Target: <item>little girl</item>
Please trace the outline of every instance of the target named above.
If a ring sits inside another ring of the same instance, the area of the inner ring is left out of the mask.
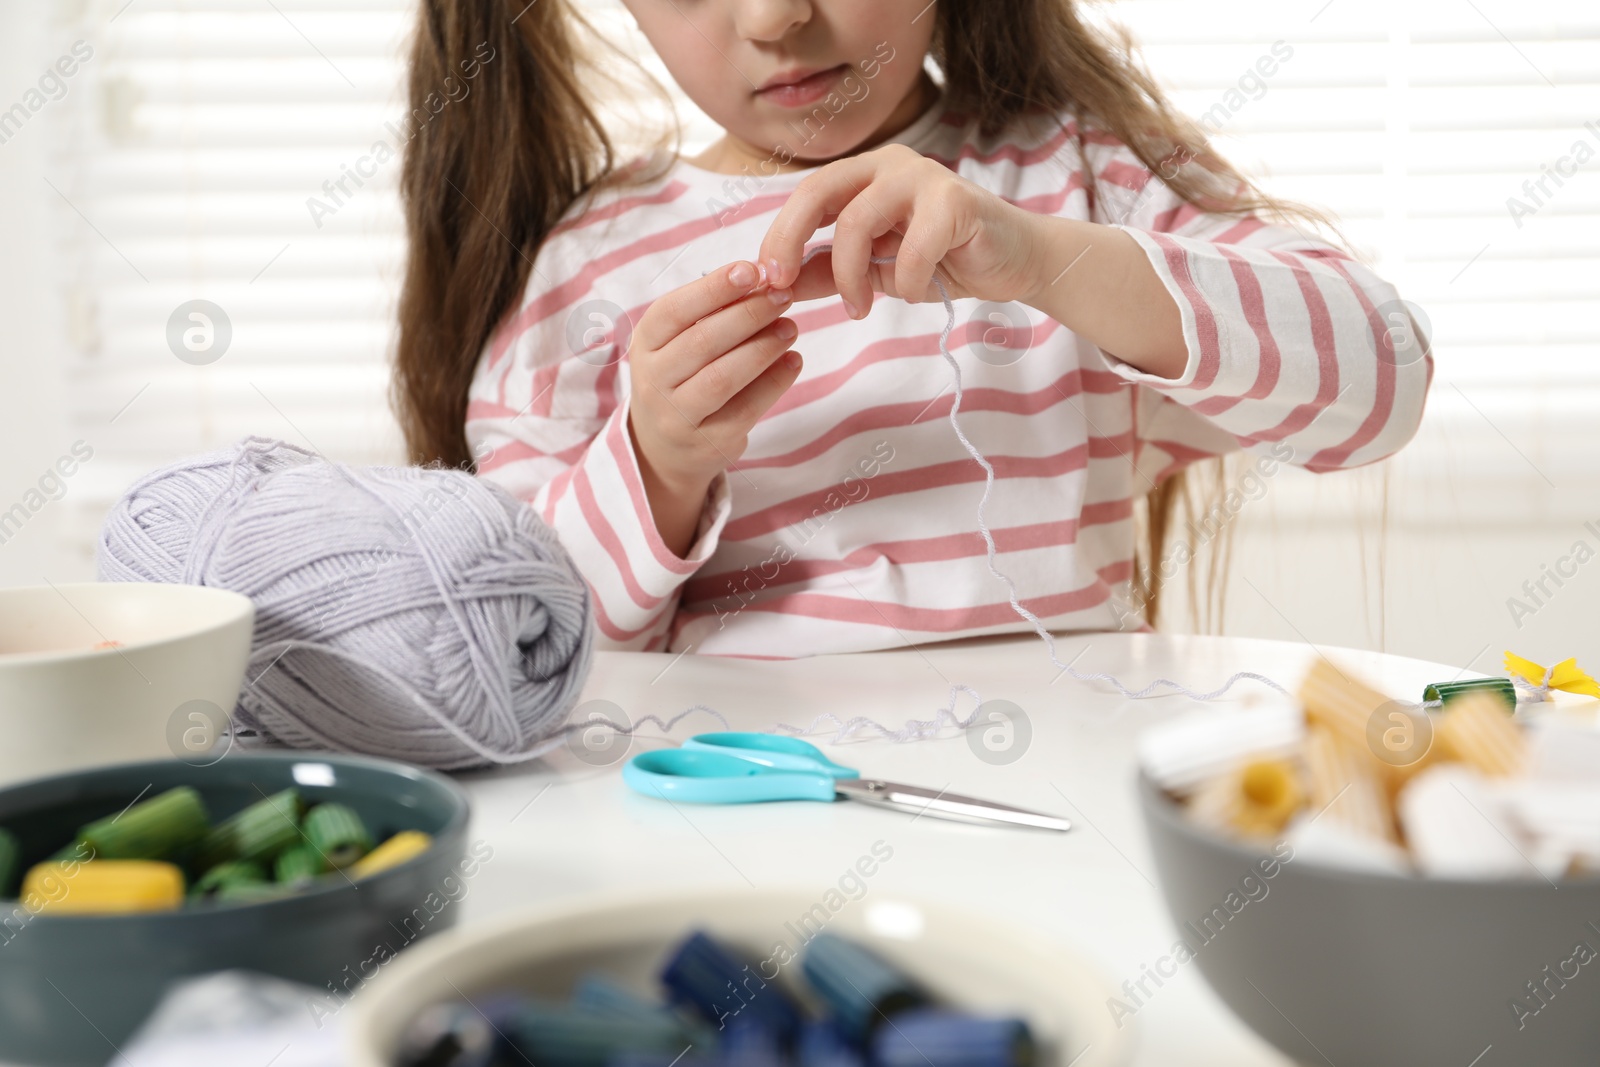
[[[989,569],[975,514],[985,478],[949,425],[955,383],[939,344],[948,318],[935,277],[953,299],[957,322],[946,343],[962,369],[961,428],[996,471],[985,519],[1023,604],[1051,630],[1118,630],[1167,568],[1154,563],[1183,468],[1238,448],[1320,472],[1383,460],[1414,434],[1432,369],[1390,286],[1338,249],[1273,220],[1288,217],[1207,147],[1126,51],[1082,22],[1076,0],[624,0],[681,89],[726,132],[696,158],[661,151],[622,162],[606,134],[571,0],[425,0],[411,66],[410,101],[420,109],[476,57],[477,92],[424,122],[406,153],[403,182],[410,242],[397,362],[397,400],[414,461],[469,464],[529,502],[557,532],[592,588],[602,647],[782,658],[1030,629]],[[1136,529],[1155,539],[1135,554]]]

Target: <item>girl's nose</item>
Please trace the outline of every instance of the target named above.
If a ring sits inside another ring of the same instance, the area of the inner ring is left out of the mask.
[[[740,37],[748,40],[771,41],[780,40],[810,20],[812,13],[810,0],[736,0],[735,23]]]

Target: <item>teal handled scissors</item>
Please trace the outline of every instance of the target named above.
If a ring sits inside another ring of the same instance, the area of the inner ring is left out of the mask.
[[[731,804],[786,800],[830,801],[848,799],[947,819],[982,824],[1003,824],[1067,831],[1072,824],[1063,818],[950,793],[860,777],[859,771],[833,763],[817,747],[796,738],[756,733],[727,732],[695,735],[679,748],[646,752],[632,758],[623,768],[624,781],[638,793],[667,800],[701,804]]]

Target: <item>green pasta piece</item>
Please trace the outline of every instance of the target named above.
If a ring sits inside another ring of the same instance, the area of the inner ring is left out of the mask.
[[[1480,690],[1489,692],[1498,697],[1505,705],[1508,713],[1515,713],[1517,705],[1517,696],[1514,684],[1507,678],[1486,678],[1428,684],[1424,692],[1424,701],[1440,701],[1447,705],[1455,698],[1466,693]]]
[[[0,899],[12,899],[12,888],[16,883],[21,869],[20,856],[20,844],[15,835],[0,827]]]
[[[133,805],[117,815],[98,820],[82,828],[78,835],[79,841],[87,845],[97,858],[163,860],[171,858],[202,839],[209,829],[209,818],[201,797],[192,787],[176,787],[147,801]]]
[[[274,872],[275,882],[285,885],[301,885],[313,879],[327,870],[327,864],[321,853],[309,845],[301,845],[286,850],[277,857]]]
[[[306,815],[303,828],[309,842],[334,868],[343,868],[359,859],[372,848],[372,838],[358,815],[348,807],[335,803],[323,803],[311,809]]]
[[[196,881],[190,893],[191,897],[221,896],[228,887],[251,884],[258,885],[267,883],[266,873],[260,864],[248,861],[228,861],[212,867]]]
[[[299,824],[302,807],[298,792],[291,788],[253,804],[221,823],[206,836],[199,853],[198,866],[203,869],[228,860],[240,860],[270,865],[281,852],[301,841]]]

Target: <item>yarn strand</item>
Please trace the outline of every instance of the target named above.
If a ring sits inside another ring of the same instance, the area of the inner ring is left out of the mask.
[[[939,338],[939,351],[951,369],[954,387],[954,396],[948,419],[957,438],[968,453],[985,471],[984,488],[977,507],[977,525],[986,547],[987,566],[991,574],[1006,586],[1010,605],[1017,614],[1030,623],[1045,645],[1052,664],[1082,683],[1106,682],[1128,699],[1146,699],[1167,689],[1201,702],[1217,700],[1242,681],[1255,681],[1287,695],[1286,687],[1259,673],[1244,671],[1234,673],[1219,688],[1201,693],[1179,682],[1159,677],[1139,690],[1133,690],[1113,675],[1104,672],[1084,673],[1057,658],[1054,638],[1035,614],[1022,604],[1014,581],[996,565],[997,546],[985,518],[985,512],[996,478],[994,467],[963,431],[958,417],[964,391],[961,368],[949,348],[948,342],[956,322],[954,303],[943,281],[935,274],[932,279],[944,305],[947,319]],[[832,243],[821,243],[809,249],[802,258],[802,266],[819,253],[830,250]],[[894,256],[876,256],[869,261],[875,264],[896,263]]]

